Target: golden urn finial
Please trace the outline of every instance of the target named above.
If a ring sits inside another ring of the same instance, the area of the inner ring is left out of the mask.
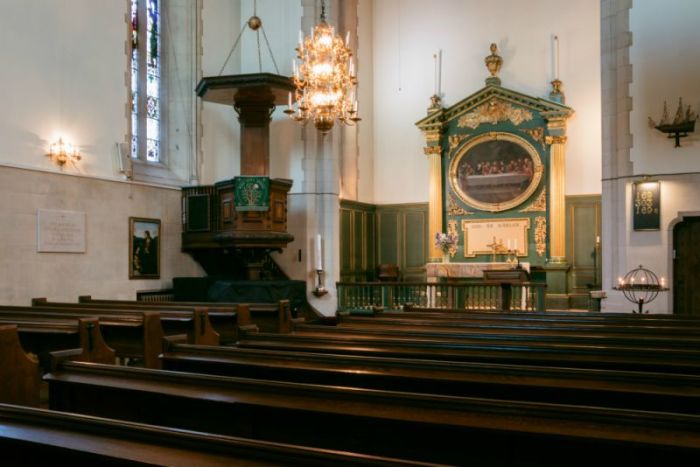
[[[496,43],[491,43],[490,48],[491,54],[485,57],[485,62],[486,66],[489,71],[491,76],[485,80],[487,84],[491,84],[500,85],[500,78],[497,76],[499,72],[502,65],[503,61],[502,57],[497,54],[498,49]]]

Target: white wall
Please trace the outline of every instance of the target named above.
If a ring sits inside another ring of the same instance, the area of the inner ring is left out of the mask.
[[[29,305],[31,297],[44,296],[54,300],[75,301],[80,294],[119,299],[135,299],[135,291],[169,288],[175,276],[201,276],[202,272],[194,261],[180,251],[181,233],[180,190],[172,188],[161,188],[140,184],[6,167],[0,167],[0,210],[3,220],[0,224],[0,236],[4,239],[0,246],[0,304]],[[86,253],[37,253],[37,213],[39,209],[75,211],[86,213]],[[129,280],[129,216],[161,219],[161,277],[157,280]]]
[[[672,284],[672,228],[683,214],[700,213],[700,137],[697,132],[681,140],[681,148],[674,148],[674,142],[648,125],[648,116],[658,122],[662,114],[663,100],[667,101],[671,119],[675,114],[679,96],[697,112],[700,108],[700,88],[697,83],[700,76],[700,31],[697,26],[700,21],[700,2],[693,0],[674,0],[666,2],[635,1],[630,12],[630,27],[633,39],[630,54],[633,71],[633,79],[630,88],[633,103],[630,115],[630,130],[633,136],[633,144],[630,154],[634,174],[639,176],[620,181],[626,185],[625,219],[617,220],[625,226],[627,250],[626,261],[621,270],[626,271],[644,265]],[[641,179],[641,175],[651,175],[653,179],[661,181],[661,229],[657,231],[632,231],[632,212],[631,185],[633,181]],[[605,309],[612,311],[629,311],[630,306],[619,293],[611,292]],[[648,307],[656,312],[672,312],[672,292],[667,294],[662,294]]]
[[[0,85],[4,89],[3,110],[0,115],[0,162],[9,162],[23,166],[57,170],[45,155],[49,144],[61,135],[80,146],[83,159],[78,167],[66,167],[66,172],[81,172],[102,177],[121,178],[115,169],[114,156],[115,142],[123,142],[127,124],[126,113],[127,88],[125,83],[126,55],[124,50],[127,31],[125,20],[127,1],[96,2],[91,0],[31,0],[27,1],[4,1],[0,6],[0,39],[4,45],[0,49]]]
[[[428,164],[422,150],[425,141],[413,123],[424,116],[434,90],[434,68],[432,55],[442,48],[443,54],[442,82],[443,104],[449,106],[483,87],[488,73],[483,62],[491,42],[497,42],[504,64],[500,74],[503,86],[537,96],[548,97],[553,76],[551,43],[554,33],[560,37],[560,74],[567,102],[577,113],[569,120],[567,154],[567,195],[588,194],[601,192],[600,57],[599,2],[591,0],[567,1],[565,5],[556,0],[519,1],[515,0],[497,0],[486,2],[471,0],[437,0],[429,3],[419,0],[373,1],[373,64],[374,202],[381,203],[425,202],[428,198]]]
[[[0,2],[0,38],[4,45],[0,50],[0,86],[4,89],[3,110],[0,116],[0,206],[3,243],[0,247],[0,303],[28,305],[31,297],[44,295],[57,300],[76,300],[79,294],[133,299],[137,290],[166,288],[175,275],[202,275],[194,261],[180,252],[180,192],[176,189],[124,182],[116,163],[115,143],[123,141],[127,130],[127,59],[125,48],[128,31],[125,19],[129,2],[118,0],[96,2],[92,0],[19,0]],[[36,218],[38,209],[63,210],[85,212],[87,221],[87,252],[78,254],[37,253]],[[161,219],[163,234],[160,280],[128,280],[128,220],[130,216]],[[83,156],[80,162],[61,169],[46,157],[48,146],[60,135],[78,145]]]

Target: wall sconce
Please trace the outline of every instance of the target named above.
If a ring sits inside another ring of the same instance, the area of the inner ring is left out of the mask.
[[[69,143],[63,141],[62,136],[57,141],[51,144],[47,156],[51,158],[52,161],[56,163],[62,168],[67,162],[73,162],[81,160],[81,156],[77,147]]]
[[[679,98],[679,103],[674,120],[670,122],[666,101],[664,101],[663,113],[658,125],[648,116],[649,126],[669,135],[668,138],[675,138],[675,147],[680,147],[680,137],[688,137],[688,133],[693,133],[697,114],[691,111],[691,106],[688,106],[684,113],[682,98]]]

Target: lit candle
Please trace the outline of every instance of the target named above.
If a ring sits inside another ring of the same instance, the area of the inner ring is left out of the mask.
[[[303,50],[303,33],[300,29],[299,31],[299,51],[302,52]]]
[[[600,244],[600,236],[597,235],[596,238],[596,244]]]
[[[321,234],[317,234],[316,238],[315,247],[316,270],[323,270],[322,251],[322,239]]]
[[[290,91],[288,94],[288,108],[290,108],[291,110],[292,104],[292,94]]]
[[[662,288],[665,287],[665,279],[666,278],[662,277],[660,279],[660,284]]]
[[[630,280],[630,283],[633,284],[634,284],[634,278],[633,276]]]
[[[345,42],[346,47],[349,47],[350,36],[350,32],[349,29],[346,33]]]
[[[623,285],[623,281],[622,277],[618,277],[618,285]]]
[[[298,72],[297,67],[296,60],[293,60],[293,74],[295,78],[298,78]]]

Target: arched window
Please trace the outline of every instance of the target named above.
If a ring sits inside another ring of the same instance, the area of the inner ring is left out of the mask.
[[[133,166],[132,175],[134,180],[177,186],[197,183],[199,170],[198,157],[198,132],[199,110],[194,89],[201,73],[201,64],[199,55],[201,35],[200,25],[201,1],[183,0],[126,0],[130,9],[127,17],[129,34],[127,42],[129,77],[128,89],[131,108],[125,147]]]
[[[161,33],[161,0],[131,0],[131,98],[131,158],[149,162],[161,162]]]

